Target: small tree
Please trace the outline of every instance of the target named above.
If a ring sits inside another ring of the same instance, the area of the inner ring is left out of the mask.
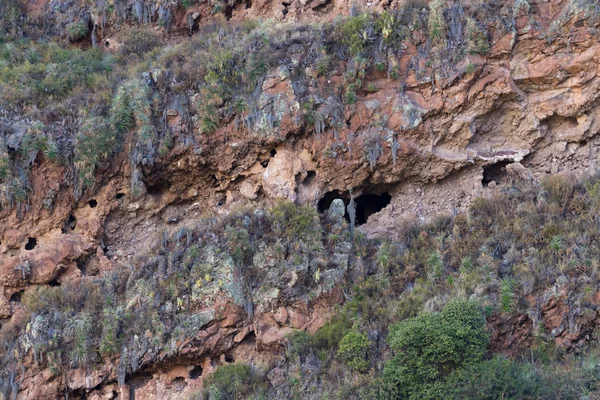
[[[424,314],[403,321],[391,327],[388,342],[397,355],[385,366],[384,377],[388,384],[394,389],[395,397],[416,399],[443,398],[442,387],[447,376],[460,367],[481,361],[489,339],[484,324],[484,320],[477,304],[471,301],[455,301],[446,305],[441,312]]]

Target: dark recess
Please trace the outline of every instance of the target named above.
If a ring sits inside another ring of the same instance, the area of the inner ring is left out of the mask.
[[[117,193],[115,197],[117,200],[122,198],[126,196],[125,195],[124,193]]]
[[[504,161],[500,161],[490,165],[484,167],[483,173],[482,186],[487,187],[489,183],[493,181],[497,183],[497,184],[502,183],[506,173],[506,166],[513,162],[505,159]]]
[[[376,194],[365,194],[354,198],[356,209],[356,225],[364,224],[371,215],[380,211],[391,203],[391,197],[388,192],[384,192],[378,195]],[[341,193],[334,191],[325,194],[318,203],[318,208],[319,212],[326,212],[329,208],[334,199],[341,198],[347,208],[350,200],[349,192]],[[346,209],[345,217],[349,222],[349,217]]]
[[[61,230],[64,235],[70,231],[71,231],[75,230],[77,221],[76,222],[76,218],[72,215],[70,215],[68,219],[65,222],[62,229]]]
[[[48,285],[52,287],[56,287],[60,286],[60,282],[59,284],[58,280],[55,279],[53,280],[49,282],[48,281]]]
[[[189,378],[192,379],[196,379],[200,377],[202,375],[203,371],[202,367],[198,365],[199,366],[194,366],[194,367],[189,373]]]
[[[25,250],[33,250],[37,245],[37,240],[34,238],[30,238],[32,237],[28,238],[28,241],[25,246]]]
[[[225,357],[224,358],[227,363],[234,363],[235,361],[234,357],[230,354],[225,354]]]
[[[11,295],[9,301],[12,302],[20,303],[21,301],[22,295],[24,291],[25,290],[21,290],[16,292]]]
[[[171,186],[170,182],[164,181],[159,181],[151,185],[147,186],[147,193],[150,195],[159,195],[163,193],[164,192],[169,190]]]
[[[316,177],[316,172],[314,171],[308,171],[306,176],[303,181],[303,185],[307,186],[311,185],[314,181]]]
[[[96,207],[98,203],[97,204],[97,200],[94,199],[90,199],[88,203],[91,208],[95,208]]]

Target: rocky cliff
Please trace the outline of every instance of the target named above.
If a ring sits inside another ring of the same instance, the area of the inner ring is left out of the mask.
[[[350,226],[367,239],[403,240],[406,217],[430,222],[437,214],[461,214],[478,197],[492,197],[519,181],[538,181],[548,174],[590,172],[599,156],[600,4],[587,0],[540,0],[508,2],[378,1],[189,2],[101,1],[94,5],[42,0],[7,2],[3,7],[3,47],[0,116],[1,149],[0,310],[3,340],[3,393],[21,398],[175,398],[201,388],[203,378],[218,365],[238,361],[272,368],[280,360],[288,335],[295,330],[316,331],[348,296],[343,287],[367,272],[375,250],[349,236]],[[511,321],[490,319],[494,346],[508,353],[532,341],[532,320],[519,313]],[[93,85],[76,75],[80,64],[66,62],[42,44],[42,37],[54,39],[78,54],[92,53],[99,59],[83,60],[83,77],[94,77]],[[540,320],[559,329],[574,308],[560,296],[543,302]],[[590,332],[575,329],[554,336],[569,347]],[[21,56],[12,40],[30,40],[31,51]],[[302,207],[293,211],[284,199]],[[351,202],[355,216],[346,215]]]

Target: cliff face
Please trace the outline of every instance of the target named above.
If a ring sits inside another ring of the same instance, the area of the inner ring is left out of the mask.
[[[101,162],[93,172],[95,184],[78,192],[72,165],[53,162],[41,151],[30,160],[28,199],[2,209],[0,231],[0,315],[5,333],[18,323],[31,335],[34,329],[25,319],[21,300],[42,286],[73,285],[74,289],[129,264],[134,269],[155,259],[161,242],[187,229],[195,242],[207,215],[225,216],[239,209],[271,207],[281,198],[327,211],[335,198],[356,202],[358,230],[370,238],[398,238],[401,218],[429,220],[437,214],[464,211],[477,196],[490,196],[517,179],[537,180],[549,173],[593,171],[599,154],[600,80],[599,12],[597,3],[569,0],[441,5],[439,10],[417,2],[350,4],[344,0],[301,2],[200,3],[185,8],[174,4],[152,5],[141,2],[114,5],[124,13],[106,13],[103,5],[87,11],[70,2],[29,2],[21,7],[33,20],[48,13],[56,24],[51,31],[79,19],[92,27],[76,45],[96,44],[107,52],[117,52],[136,18],[164,34],[177,52],[201,49],[209,25],[222,18],[232,25],[254,18],[274,18],[284,25],[268,24],[260,34],[271,42],[272,60],[264,65],[239,110],[230,111],[237,97],[232,88],[208,98],[203,87],[176,92],[183,73],[177,75],[178,62],[149,64],[140,77],[152,96],[168,99],[162,111],[153,115],[173,143],[147,163],[145,149],[137,162],[134,150],[142,143],[133,128],[122,139],[124,150]],[[236,286],[236,262],[206,251],[202,256],[212,269],[225,268],[209,279],[213,292],[197,292],[198,304],[187,310],[207,317],[190,336],[183,335],[171,354],[147,344],[137,371],[127,372],[127,384],[119,376],[118,357],[107,354],[91,368],[80,365],[67,367],[65,375],[53,372],[48,360],[39,362],[32,347],[17,345],[24,370],[14,367],[18,398],[55,398],[68,387],[73,397],[128,398],[130,392],[139,398],[175,398],[200,386],[202,374],[231,359],[272,363],[291,329],[316,330],[344,297],[340,286],[358,265],[350,260],[350,241],[342,240],[320,255],[295,264],[298,276],[270,277],[293,256],[270,254],[272,243],[266,238],[262,256],[249,261],[262,277],[249,295],[256,309],[250,311],[236,297],[237,289],[223,290],[224,283]],[[352,33],[327,25],[339,15],[348,16],[357,10],[396,11],[393,29],[402,30],[391,44],[369,19],[359,29],[360,55],[334,46]],[[4,106],[0,127],[7,156],[12,157],[31,130],[32,118]],[[51,117],[43,132],[71,138],[69,122]],[[506,328],[505,321],[496,323],[498,348],[507,337],[519,337],[518,321]],[[444,37],[431,36],[431,17],[436,11],[441,15]],[[208,103],[219,116],[215,127],[206,128],[208,110],[194,113]],[[348,229],[341,218],[327,228],[334,232]],[[142,346],[134,335],[126,347]],[[229,34],[210,31],[211,40]],[[307,21],[322,23],[324,28],[308,27]],[[192,52],[185,63],[194,63]],[[549,314],[559,306],[548,305]]]

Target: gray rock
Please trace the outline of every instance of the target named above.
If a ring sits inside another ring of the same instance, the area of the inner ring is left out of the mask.
[[[331,204],[328,211],[328,217],[333,220],[338,221],[339,221],[343,220],[345,213],[345,207],[344,202],[340,199],[335,199]]]

